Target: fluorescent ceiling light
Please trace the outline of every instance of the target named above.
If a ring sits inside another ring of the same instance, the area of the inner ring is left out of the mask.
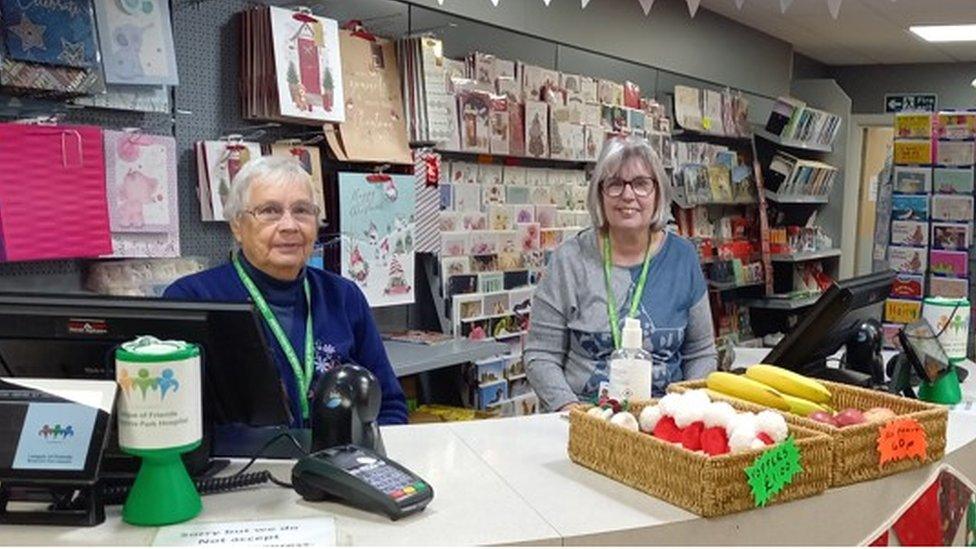
[[[976,41],[976,24],[967,24],[963,25],[918,25],[909,27],[910,31],[927,41],[932,42],[947,42],[970,41]]]

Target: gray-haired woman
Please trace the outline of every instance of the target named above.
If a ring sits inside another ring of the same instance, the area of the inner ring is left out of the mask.
[[[694,246],[686,240],[664,230],[668,217],[669,200],[667,177],[658,156],[645,139],[632,137],[613,137],[605,143],[589,183],[588,207],[594,226],[562,244],[553,255],[533,299],[531,324],[524,354],[527,375],[544,408],[554,412],[596,397],[603,383],[608,381],[607,359],[618,345],[624,318],[631,316],[640,319],[644,333],[643,348],[654,356],[653,396],[661,396],[669,382],[703,377],[715,369],[717,360],[706,284]]]
[[[338,364],[355,363],[367,368],[378,378],[383,398],[378,419],[380,424],[407,423],[404,395],[390,364],[365,296],[353,282],[332,273],[306,266],[316,238],[320,210],[313,200],[311,179],[295,159],[280,157],[263,157],[248,162],[234,178],[224,211],[239,249],[228,264],[176,280],[164,293],[164,298],[194,301],[253,302],[264,320],[263,324],[291,411],[291,427],[309,426],[309,393],[316,377]]]

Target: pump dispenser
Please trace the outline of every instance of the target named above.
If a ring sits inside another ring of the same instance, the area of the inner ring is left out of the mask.
[[[643,401],[651,399],[653,380],[653,363],[651,355],[643,349],[643,335],[640,320],[635,318],[626,318],[621,339],[621,349],[616,350],[611,356],[609,364],[609,396],[618,400]]]

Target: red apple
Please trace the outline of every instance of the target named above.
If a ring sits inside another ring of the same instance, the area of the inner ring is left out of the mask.
[[[834,426],[838,426],[834,418],[830,413],[822,411],[816,411],[809,414],[808,418],[816,421]]]
[[[851,408],[847,408],[837,413],[833,418],[839,427],[843,427],[863,423],[866,421],[864,414],[859,410]]]

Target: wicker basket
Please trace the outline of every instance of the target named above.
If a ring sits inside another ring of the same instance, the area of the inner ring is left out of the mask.
[[[713,457],[690,451],[645,434],[631,431],[575,409],[570,415],[569,455],[573,461],[636,489],[705,517],[714,517],[756,508],[745,471],[763,451],[757,450]],[[769,505],[811,496],[825,491],[830,484],[831,466],[830,438],[821,433],[795,425],[789,425],[790,431],[800,452],[803,471],[795,476],[790,484],[772,498]],[[633,404],[630,409],[637,415],[644,404]]]
[[[882,467],[877,446],[879,431],[885,422],[877,421],[840,428],[786,412],[782,412],[789,423],[829,434],[832,440],[834,467],[831,486],[843,486],[883,477],[919,467],[926,463],[941,460],[945,450],[948,411],[946,407],[844,384],[818,380],[826,386],[832,394],[834,407],[838,409],[851,408],[865,410],[875,407],[887,407],[897,414],[898,419],[912,418],[916,420],[926,433],[927,445],[927,458],[924,462],[917,459],[911,459],[887,462]],[[683,392],[688,390],[705,388],[705,381],[699,380],[673,384],[668,387],[669,392]],[[728,402],[753,411],[762,411],[765,407],[728,396]]]

